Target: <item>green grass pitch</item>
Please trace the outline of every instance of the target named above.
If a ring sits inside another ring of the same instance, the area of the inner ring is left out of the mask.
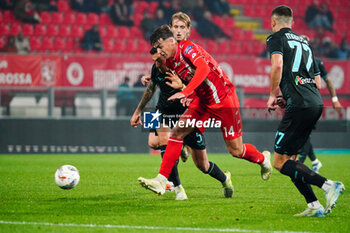
[[[158,196],[140,186],[136,180],[140,176],[151,178],[157,175],[161,157],[152,155],[118,154],[120,155],[0,155],[0,232],[19,232],[23,233],[40,232],[141,232],[273,232],[350,232],[350,196],[347,190],[339,197],[337,206],[330,215],[324,218],[293,217],[294,214],[303,211],[306,207],[305,201],[287,177],[283,176],[274,170],[271,179],[265,183],[260,177],[260,167],[246,161],[234,158],[226,154],[209,154],[209,159],[217,163],[221,169],[231,171],[235,190],[234,197],[227,199],[223,197],[221,184],[209,176],[199,171],[190,160],[185,163],[180,162],[179,170],[182,183],[190,200],[184,201],[174,201],[175,193],[169,192],[162,196]],[[350,188],[350,177],[349,173],[350,155],[322,155],[318,157],[323,164],[320,173],[330,179],[342,181],[346,188]],[[79,170],[81,178],[77,187],[71,190],[63,190],[57,187],[54,181],[54,174],[57,168],[65,164],[75,165]],[[315,186],[315,192],[321,203],[325,204],[324,192]]]

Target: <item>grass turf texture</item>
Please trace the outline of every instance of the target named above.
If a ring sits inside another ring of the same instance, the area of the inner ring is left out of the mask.
[[[209,176],[199,171],[190,160],[185,163],[180,162],[179,169],[182,182],[189,197],[189,201],[175,201],[175,192],[167,192],[162,196],[158,196],[140,186],[137,182],[139,175],[150,179],[157,174],[160,162],[160,156],[123,154],[121,155],[0,155],[0,220],[5,221],[46,222],[52,223],[144,226],[240,229],[255,231],[296,231],[319,232],[350,232],[350,197],[347,190],[338,200],[338,205],[328,217],[324,218],[292,217],[295,214],[301,212],[306,208],[306,203],[289,179],[274,170],[271,179],[265,183],[260,177],[260,167],[246,161],[234,158],[228,155],[209,155],[209,159],[217,163],[221,169],[231,171],[235,191],[233,199],[223,198],[221,184]],[[162,229],[145,229],[91,228],[76,226],[56,226],[0,224],[0,232],[140,232],[195,232],[190,230]],[[349,173],[350,155],[322,155],[318,157],[323,164],[321,174],[331,179],[342,181],[346,188],[350,188],[350,178]],[[57,168],[65,164],[71,164],[79,169],[81,180],[77,187],[71,190],[63,190],[57,187],[54,181],[54,174]],[[324,206],[325,198],[322,190],[314,188],[316,194]],[[202,229],[196,232],[208,232]]]

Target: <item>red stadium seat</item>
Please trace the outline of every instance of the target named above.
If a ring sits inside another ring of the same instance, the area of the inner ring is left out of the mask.
[[[143,15],[140,13],[141,14],[136,14],[134,20],[134,25],[138,27],[139,27],[142,20],[143,19]]]
[[[5,45],[6,44],[4,39],[1,37],[0,38],[0,48],[3,48]]]
[[[258,17],[264,17],[268,15],[269,14],[271,13],[269,12],[267,12],[265,6],[258,4],[256,5],[255,6],[255,15],[253,16]]]
[[[226,41],[220,41],[218,44],[218,51],[223,54],[229,54],[230,52],[229,43]]]
[[[85,13],[77,13],[76,16],[76,24],[78,24],[83,25],[87,23],[87,17]]]
[[[72,33],[71,36],[81,38],[84,36],[84,31],[82,26],[78,25],[72,25],[72,31],[71,29]]]
[[[87,18],[87,23],[91,25],[98,24],[99,24],[99,16],[95,13],[88,13]]]
[[[47,24],[51,23],[51,14],[48,12],[43,11],[43,12],[40,13],[40,17],[42,21],[40,22],[43,24]]]
[[[64,15],[64,21],[63,19],[64,24],[74,24],[75,22],[75,14],[72,12],[65,12]]]
[[[252,46],[250,42],[243,42],[242,44],[241,42],[241,48],[244,56],[245,55],[251,55],[253,52]]]
[[[130,38],[130,32],[129,27],[125,26],[122,26],[118,28],[119,33],[119,37],[124,38]]]
[[[101,25],[111,25],[113,24],[111,20],[109,15],[105,13],[101,13],[99,19],[100,26]]]
[[[270,29],[271,25],[270,19],[268,18],[264,18],[262,24],[263,28],[268,29]]]
[[[143,33],[139,27],[134,26],[130,28],[130,33],[131,37],[136,38],[143,38],[144,34],[143,36]]]
[[[250,41],[254,40],[254,34],[252,30],[247,30],[243,31],[244,40],[246,41]]]
[[[51,23],[55,24],[59,24],[63,23],[63,13],[61,12],[53,12],[52,15]]]
[[[21,25],[17,23],[12,23],[10,29],[10,34],[14,36],[15,36],[22,31]]]
[[[224,20],[225,27],[234,28],[235,28],[235,21],[233,17],[226,17]]]
[[[139,39],[137,42],[138,51],[141,53],[149,53],[150,49],[151,51],[151,46],[149,42],[143,39]]]
[[[243,52],[241,48],[240,43],[239,43],[236,41],[231,41],[230,48],[230,54],[237,56],[241,55]]]
[[[32,24],[23,24],[22,27],[23,35],[26,36],[30,36],[34,35],[34,29]]]
[[[252,50],[254,51],[252,51],[254,55],[259,55],[263,52],[264,48],[264,44],[260,41],[256,41],[258,40],[252,42]]]
[[[233,32],[233,36],[234,40],[239,41],[243,41],[245,40],[244,35],[244,34],[241,28],[235,28]]]
[[[106,39],[104,40],[103,41],[104,51],[107,52],[112,52],[114,47],[113,39]]]
[[[148,4],[148,9],[153,16],[154,14],[154,13],[158,7],[159,3],[155,1],[148,2],[149,6]]]
[[[106,27],[102,26],[100,26],[99,29],[100,37],[102,38],[106,38],[107,36],[107,31]]]
[[[224,20],[221,16],[215,15],[214,14],[213,20],[214,24],[215,24],[221,28],[223,28],[225,25]]]
[[[61,12],[66,12],[70,10],[70,8],[67,1],[65,0],[59,0],[57,3],[58,10]]]
[[[15,21],[15,17],[14,16],[13,11],[7,10],[3,12],[3,22],[6,23],[11,23]]]
[[[206,50],[210,53],[217,53],[218,51],[218,46],[216,42],[211,40],[208,40],[206,47]]]
[[[198,29],[192,28],[191,31],[190,40],[197,40],[201,39],[201,37],[197,30]]]
[[[247,16],[254,17],[255,15],[255,8],[254,10],[253,6],[249,5],[245,5],[244,8],[244,15]]]
[[[55,37],[54,42],[54,49],[59,50],[64,50],[66,48],[65,39],[62,37]]]
[[[41,24],[36,24],[34,30],[35,28],[34,32],[35,30],[34,35],[37,36],[45,36],[47,34],[47,30],[45,25]]]
[[[49,50],[53,49],[53,42],[51,37],[43,37],[42,40],[42,49],[45,50]]]
[[[125,50],[125,48],[124,41],[120,39],[116,39],[114,42],[114,47],[113,52],[117,52],[119,53]]]
[[[66,51],[71,52],[72,52],[74,48],[75,42],[74,38],[70,37],[69,37],[67,38],[66,39]]]
[[[39,38],[40,37],[32,36],[30,39],[30,46],[31,50],[37,50],[41,49],[41,42]]]
[[[54,24],[49,24],[47,27],[47,35],[50,36],[57,36],[59,32],[58,26]]]
[[[113,25],[109,25],[108,27],[107,25],[107,33],[106,37],[111,38],[116,38],[118,36],[118,32],[116,28],[117,27]]]
[[[61,26],[60,24],[59,32],[59,36],[68,37],[66,36],[71,36],[71,29],[69,25],[62,24]]]
[[[8,25],[6,24],[0,24],[0,35],[4,35],[6,36],[10,35],[10,29]]]
[[[138,49],[136,45],[136,41],[134,40],[127,40],[126,43],[125,47],[125,51],[123,52],[131,52],[133,53],[138,51]]]

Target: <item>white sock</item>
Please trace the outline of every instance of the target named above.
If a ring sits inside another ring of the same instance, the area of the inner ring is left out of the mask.
[[[177,186],[176,185],[175,190],[177,190],[183,189],[183,186],[181,184]]]
[[[324,184],[323,184],[321,188],[325,191],[328,191],[333,184],[335,182],[331,180],[326,180]]]
[[[315,201],[307,204],[308,207],[311,208],[316,209],[322,207],[322,206],[318,200]]]
[[[319,163],[319,160],[317,159],[313,161],[312,160],[312,164]]]

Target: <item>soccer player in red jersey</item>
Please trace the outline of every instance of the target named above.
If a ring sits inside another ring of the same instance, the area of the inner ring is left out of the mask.
[[[208,159],[205,147],[205,139],[202,134],[194,131],[192,133],[186,136],[184,145],[188,144],[188,148],[191,152],[192,158],[197,168],[205,174],[209,175],[220,182],[223,188],[224,196],[228,198],[232,197],[234,190],[231,179],[231,173],[228,171],[223,172],[218,165]],[[135,127],[141,123],[141,112],[146,103],[153,96],[155,89],[151,87],[155,84],[163,84],[158,86],[160,87],[160,98],[162,99],[161,104],[157,105],[159,107],[167,102],[167,99],[174,94],[174,90],[169,89],[169,85],[173,88],[180,89],[185,87],[184,83],[172,72],[168,73],[169,77],[166,77],[166,71],[171,71],[165,66],[166,61],[164,57],[157,53],[151,56],[156,60],[157,67],[163,70],[163,74],[158,74],[152,72],[154,76],[151,81],[151,75],[142,77],[147,84],[147,80],[149,80],[149,85],[146,91],[147,92],[142,98],[138,107],[130,121],[132,126]],[[177,12],[171,17],[170,28],[174,36],[177,41],[186,40],[190,34],[191,26],[191,21],[189,16],[182,12]],[[158,137],[153,133],[149,133],[149,142],[154,142],[160,146],[162,156],[163,156],[170,133],[165,127],[160,130],[157,130]],[[184,109],[179,101],[173,103],[166,109],[161,109],[162,114],[166,113],[166,115],[181,115]],[[183,187],[175,187],[176,196],[177,200],[183,200],[187,199]],[[178,175],[174,177],[177,172],[177,168],[173,168],[172,172],[168,178],[169,182],[173,180],[174,185],[181,183]],[[182,109],[181,113],[177,111],[178,107]],[[159,75],[164,78],[159,79]],[[157,52],[157,49],[153,48],[156,52]],[[178,165],[175,162],[175,167]]]
[[[166,64],[171,70],[175,70],[176,74],[185,82],[189,82],[184,90],[175,94],[168,99],[171,100],[179,100],[184,104],[190,104],[187,110],[181,117],[177,125],[172,129],[171,133],[158,176],[152,179],[146,179],[142,177],[138,179],[142,186],[158,194],[163,194],[165,191],[165,184],[173,166],[180,154],[183,143],[183,138],[197,128],[201,133],[206,129],[201,123],[206,121],[215,119],[221,122],[221,128],[226,146],[231,155],[235,157],[244,159],[261,165],[261,175],[264,180],[269,179],[272,171],[270,160],[270,154],[267,150],[261,153],[252,144],[243,144],[242,139],[242,125],[240,116],[239,103],[233,84],[229,80],[216,61],[202,48],[198,45],[190,41],[183,41],[177,42],[171,30],[167,25],[163,25],[155,30],[151,37],[151,43],[153,47],[157,48],[158,52],[167,59]],[[196,122],[194,127],[187,122],[192,122]],[[195,97],[191,103],[191,96]]]

